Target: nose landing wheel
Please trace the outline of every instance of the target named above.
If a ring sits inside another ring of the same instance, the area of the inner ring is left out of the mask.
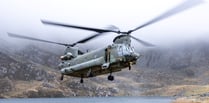
[[[114,76],[110,75],[109,75],[107,79],[111,81],[115,80],[114,79]]]

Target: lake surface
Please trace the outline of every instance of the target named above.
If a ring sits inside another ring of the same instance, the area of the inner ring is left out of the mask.
[[[173,99],[172,98],[162,97],[73,97],[71,98],[33,98],[27,99],[23,98],[5,99],[0,99],[0,103],[171,103]]]

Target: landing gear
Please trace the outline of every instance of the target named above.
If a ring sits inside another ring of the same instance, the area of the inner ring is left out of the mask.
[[[114,80],[114,76],[112,76],[112,70],[110,68],[110,74],[107,79],[110,81],[113,81]]]
[[[88,77],[94,77],[94,75],[92,71],[90,70],[92,69],[90,69],[87,74]]]
[[[84,82],[83,78],[81,78],[80,83],[83,83]]]
[[[93,73],[91,71],[88,76],[89,77],[94,77]]]
[[[129,70],[131,70],[131,65],[129,65]]]
[[[110,74],[107,79],[111,81],[115,80],[114,79],[114,76],[113,76]]]
[[[61,82],[64,78],[64,75],[62,74],[60,78]]]
[[[84,81],[83,78],[83,74],[81,74],[80,84],[81,83],[85,82]]]
[[[128,63],[129,67],[128,65],[130,71],[131,69],[132,62],[130,62]]]

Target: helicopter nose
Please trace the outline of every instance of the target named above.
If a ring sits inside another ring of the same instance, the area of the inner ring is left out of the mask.
[[[137,60],[141,55],[139,53],[135,53],[131,55],[134,56]]]
[[[63,68],[60,70],[61,74],[68,74],[74,72],[70,69],[66,68]]]
[[[136,53],[132,53],[129,55],[125,55],[126,61],[136,61],[140,56],[140,54]]]
[[[65,72],[65,69],[61,69],[61,73],[64,74],[65,74],[66,70]]]
[[[136,53],[131,54],[131,55],[136,61],[140,56],[140,54]]]

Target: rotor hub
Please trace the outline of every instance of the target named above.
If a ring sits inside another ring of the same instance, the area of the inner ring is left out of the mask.
[[[125,44],[130,45],[131,43],[131,38],[127,35],[122,34],[124,35],[120,35],[114,38],[113,43],[118,44]]]

